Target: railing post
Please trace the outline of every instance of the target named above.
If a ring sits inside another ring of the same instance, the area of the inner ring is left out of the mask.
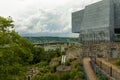
[[[29,74],[28,76],[28,80],[31,80],[31,78]]]
[[[95,65],[96,63],[96,56],[95,58]]]
[[[112,76],[112,67],[110,67],[110,76]]]
[[[100,61],[100,68],[102,68],[102,61]]]

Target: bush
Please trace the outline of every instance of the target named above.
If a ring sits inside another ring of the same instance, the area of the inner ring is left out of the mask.
[[[44,74],[46,75],[41,76],[37,76],[32,80],[60,80],[58,76],[59,75],[48,73]]]
[[[120,66],[120,60],[119,58],[116,62],[116,64]]]
[[[58,76],[50,73],[46,73],[48,74],[44,75],[44,80],[58,80]]]
[[[44,74],[50,71],[48,67],[43,67],[41,68],[40,69],[40,73],[43,73]]]
[[[60,73],[59,78],[61,80],[69,80],[70,79],[70,75],[69,72],[65,72],[61,74]],[[57,80],[57,79],[56,78],[56,80]]]
[[[60,53],[62,54],[60,55],[66,55],[66,52],[64,51]]]
[[[56,67],[58,66],[51,66],[50,69],[51,74],[52,73],[56,72]]]
[[[69,66],[72,60],[70,59],[68,59],[65,63],[66,66]]]
[[[35,65],[38,67],[42,67],[47,66],[48,62],[47,64],[47,61],[42,61],[39,63]]]
[[[58,66],[47,66],[46,69],[50,71],[49,72],[53,73],[56,72],[56,67]]]
[[[81,79],[79,80],[84,79],[84,73],[80,71],[78,72],[77,73],[78,79]]]
[[[82,66],[82,64],[81,63],[77,63],[75,66],[75,68],[79,71],[83,71]]]
[[[73,79],[78,80],[84,80],[84,73],[83,72],[76,69],[73,69],[70,73],[70,79],[75,80]]]
[[[73,80],[77,72],[76,68],[75,70],[74,68],[70,73],[70,78]]]

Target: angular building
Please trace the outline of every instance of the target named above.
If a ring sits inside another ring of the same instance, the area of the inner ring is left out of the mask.
[[[80,40],[82,44],[87,45],[96,44],[102,42],[112,42],[117,41],[117,37],[119,37],[120,31],[120,0],[104,0],[100,1],[96,3],[89,5],[88,5],[82,10],[75,12],[72,13],[72,32],[75,33],[79,33]]]

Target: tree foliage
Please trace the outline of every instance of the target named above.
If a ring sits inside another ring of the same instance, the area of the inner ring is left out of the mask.
[[[63,54],[65,54],[65,52],[61,52],[60,49],[57,48],[56,50],[51,50],[45,51],[44,48],[40,47],[36,47],[35,50],[35,52],[33,54],[33,61],[31,61],[35,64],[38,63],[42,61],[47,61],[49,63],[50,62],[52,58],[59,57]]]
[[[23,65],[27,65],[28,64],[32,61],[33,57],[33,53],[32,55],[33,50],[34,50],[32,45],[28,42],[27,41],[26,39],[22,37],[17,33],[14,30],[14,26],[13,21],[11,17],[6,18],[2,17],[0,17],[0,80],[11,80],[17,78],[13,76],[16,76],[14,75],[18,76],[24,73],[21,73],[24,71],[23,66]]]

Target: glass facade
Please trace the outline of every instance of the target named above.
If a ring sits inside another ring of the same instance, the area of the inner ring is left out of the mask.
[[[97,29],[94,30],[92,28],[91,30],[89,29],[90,30],[85,30],[81,31],[80,35],[81,37],[81,41],[84,45],[88,45],[95,44],[102,42],[109,42],[110,40],[110,34],[109,30],[104,28],[105,29],[99,29],[101,28]]]
[[[120,0],[113,0],[114,4],[114,14],[115,24],[115,28],[120,28]]]
[[[80,39],[81,43],[85,44],[83,45],[87,45],[96,44],[102,42],[109,42],[115,40],[113,39],[115,34],[115,33],[120,31],[120,0],[103,0],[101,1],[100,1],[91,5],[86,6],[84,10],[82,10],[82,15],[78,13],[76,14],[76,12],[74,13],[72,15],[72,20],[73,18],[72,24],[74,24],[74,26],[72,25],[73,30],[75,28],[75,21],[74,23],[75,17],[73,17],[76,15],[77,16],[78,14],[82,16],[84,17],[77,17],[78,18],[83,18],[79,20],[75,19],[77,20],[76,22],[80,24],[77,27],[79,26],[80,31],[79,35],[80,33]],[[116,30],[118,31],[115,31]],[[73,15],[74,14],[74,16]]]
[[[72,26],[75,28],[72,28],[72,32],[76,33],[80,33],[80,28],[83,18],[84,13],[84,9],[73,13],[72,16]]]
[[[110,23],[110,1],[102,1],[95,3],[91,5],[86,6],[84,13],[83,21],[80,27],[81,27],[81,31],[82,30],[90,29],[93,28],[91,29],[98,28],[104,27],[102,28],[107,27],[109,27]]]

